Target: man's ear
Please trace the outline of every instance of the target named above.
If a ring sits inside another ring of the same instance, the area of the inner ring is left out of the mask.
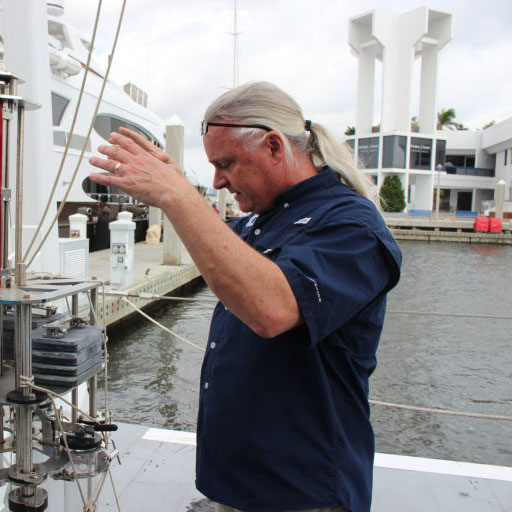
[[[267,135],[267,145],[270,150],[272,157],[281,157],[284,152],[284,143],[281,136],[278,133],[272,132]]]

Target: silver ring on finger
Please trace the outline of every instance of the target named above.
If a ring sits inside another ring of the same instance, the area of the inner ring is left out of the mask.
[[[114,168],[114,173],[117,173],[119,171],[121,164],[120,162],[117,162]]]

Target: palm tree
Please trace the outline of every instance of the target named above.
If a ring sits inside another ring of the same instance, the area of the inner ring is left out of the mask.
[[[482,127],[482,129],[485,129],[490,128],[490,127],[495,125],[495,120],[493,120],[489,122]]]
[[[456,113],[454,108],[445,109],[443,108],[438,112],[437,119],[437,129],[441,131],[445,127],[452,130],[455,129],[461,129],[457,127],[458,123],[455,122]]]
[[[457,129],[456,128],[457,123],[455,121],[455,116],[456,116],[454,108],[442,108],[437,114],[437,129],[442,131],[445,127],[451,130]]]
[[[348,136],[355,135],[355,127],[353,126],[348,126],[345,131],[344,134],[344,135]]]

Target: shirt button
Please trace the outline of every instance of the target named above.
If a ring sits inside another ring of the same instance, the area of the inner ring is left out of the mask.
[[[261,232],[262,231],[258,228],[256,229],[255,229],[254,233],[255,235],[259,235]]]
[[[283,207],[286,208],[288,208],[290,206],[289,203],[284,203]]]
[[[211,349],[215,349],[216,345],[216,344],[215,342],[211,342],[210,347]]]
[[[207,381],[204,385],[204,389],[207,390],[209,386],[209,384]]]

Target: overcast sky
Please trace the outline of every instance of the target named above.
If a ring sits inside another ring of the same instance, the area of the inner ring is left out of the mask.
[[[275,83],[291,94],[300,104],[306,117],[323,124],[341,136],[346,127],[355,123],[355,108],[357,60],[351,54],[347,39],[348,18],[373,10],[389,10],[403,12],[424,5],[453,14],[452,40],[440,53],[438,108],[455,107],[458,121],[472,128],[479,128],[491,120],[498,122],[512,115],[512,0],[445,0],[434,3],[412,0],[238,0],[239,83],[254,80],[267,80]],[[205,109],[212,100],[233,85],[233,19],[233,0],[128,0],[123,26],[111,75],[120,85],[131,81],[149,93],[149,107],[165,119],[178,114],[185,126],[185,170],[210,185],[213,169],[204,156],[198,128]],[[98,60],[105,62],[113,39],[121,0],[104,0],[103,17],[99,28],[97,48]],[[96,0],[66,0],[66,18],[90,39],[95,14]],[[417,114],[417,93],[413,92],[412,115]]]

